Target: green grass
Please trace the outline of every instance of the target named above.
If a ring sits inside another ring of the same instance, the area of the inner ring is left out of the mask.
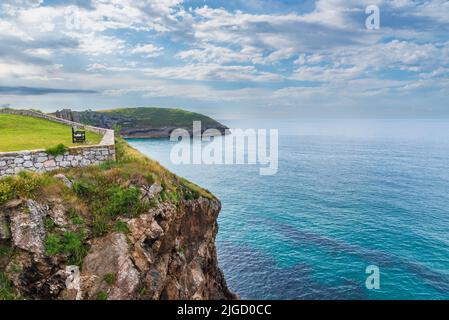
[[[150,107],[148,108],[127,108],[97,111],[99,112],[107,114],[111,116],[119,116],[127,118],[126,122],[118,124],[124,129],[130,128],[129,123],[132,123],[132,128],[142,128],[151,127],[155,128],[168,127],[191,128],[193,124],[193,121],[201,121],[203,127],[209,126],[214,127],[224,127],[222,125],[213,119],[204,115],[179,109],[159,108]]]
[[[116,232],[120,232],[126,234],[130,233],[129,232],[128,226],[127,226],[126,222],[122,221],[117,221],[115,225],[115,230]]]
[[[113,273],[109,273],[105,275],[103,279],[107,284],[112,285],[116,283],[116,275]]]
[[[69,263],[77,265],[81,265],[82,261],[84,257],[87,253],[87,249],[84,244],[84,240],[85,236],[81,233],[65,232],[61,235],[57,234],[49,234],[46,239],[45,246],[45,251],[47,255],[52,256],[63,253],[69,255]]]
[[[70,147],[80,144],[72,144],[72,136],[71,127],[58,123],[43,119],[20,115],[0,114],[0,152],[7,152],[24,150],[45,149],[54,147],[59,144],[63,144]],[[98,134],[86,131],[86,144],[97,144],[101,141],[102,136]]]
[[[97,300],[108,300],[108,294],[106,292],[102,291],[98,292],[97,296]]]
[[[46,152],[51,155],[55,156],[62,155],[69,150],[68,149],[64,144],[58,144],[58,145],[46,149]]]
[[[12,285],[3,272],[0,272],[0,300],[14,300],[18,299],[18,297],[15,292],[12,286]]]

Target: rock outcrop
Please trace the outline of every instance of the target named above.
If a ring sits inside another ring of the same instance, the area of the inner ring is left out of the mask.
[[[119,232],[115,230],[101,237],[94,237],[90,232],[85,240],[86,254],[79,267],[71,265],[67,255],[63,253],[49,255],[46,244],[49,240],[49,233],[44,225],[51,224],[53,228],[62,228],[67,231],[75,228],[63,201],[47,199],[48,203],[44,205],[32,200],[11,201],[0,208],[0,243],[8,241],[14,252],[0,267],[0,271],[5,273],[20,296],[32,299],[96,299],[101,298],[120,299],[233,299],[237,297],[228,290],[224,277],[218,266],[214,240],[218,229],[216,220],[220,210],[220,203],[213,199],[200,198],[195,200],[183,200],[177,205],[166,202],[161,203],[144,214],[131,218],[120,218],[123,225],[127,227],[126,231]],[[150,194],[160,192],[160,187],[155,186]]]

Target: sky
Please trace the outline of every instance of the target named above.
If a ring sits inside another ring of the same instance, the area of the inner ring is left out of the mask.
[[[1,0],[0,5],[0,106],[36,108],[46,111],[67,108],[78,110],[149,106],[176,107],[204,113],[223,121],[250,119],[293,121],[308,118],[449,118],[449,1],[375,0],[163,0]],[[380,25],[378,29],[368,29],[365,23],[370,14],[365,11],[368,5],[376,5],[380,11]]]

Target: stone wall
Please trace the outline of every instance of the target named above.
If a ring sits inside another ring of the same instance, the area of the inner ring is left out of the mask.
[[[6,152],[0,153],[0,176],[14,175],[24,170],[39,172],[49,171],[57,169],[75,167],[80,167],[102,163],[111,160],[115,160],[115,142],[114,131],[106,129],[89,126],[58,118],[34,111],[26,110],[1,109],[0,113],[5,113],[30,116],[42,118],[67,125],[73,126],[104,135],[99,145],[95,145],[70,147],[67,152],[62,155],[54,156],[47,153],[43,149],[39,150],[27,150],[15,152]]]

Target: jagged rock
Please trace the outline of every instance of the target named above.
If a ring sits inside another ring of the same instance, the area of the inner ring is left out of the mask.
[[[23,200],[21,199],[13,199],[15,200],[11,200],[2,206],[6,209],[13,209],[18,207],[23,204]]]
[[[193,300],[200,300],[204,294],[203,290],[205,282],[205,277],[202,269],[200,264],[196,262],[193,262],[189,270],[190,274],[189,273],[189,278],[192,279],[191,286],[192,286],[192,290],[194,293],[192,297]]]
[[[59,204],[55,204],[53,208],[49,211],[49,214],[55,224],[60,227],[63,227],[68,224],[68,222],[66,216],[66,209],[63,205]]]
[[[8,220],[6,215],[0,212],[0,240],[4,240],[9,239],[11,238],[11,234],[10,232]]]
[[[112,234],[94,241],[89,253],[84,260],[82,270],[82,276],[89,278],[92,283],[88,287],[86,294],[86,298],[91,299],[95,299],[98,293],[102,291],[107,293],[109,299],[114,300],[131,299],[135,297],[140,282],[139,273],[132,262],[130,254],[130,247],[124,234],[118,233],[112,233]],[[109,274],[113,274],[116,278],[115,284],[109,285],[103,281],[104,277]]]
[[[164,231],[158,223],[154,220],[154,215],[150,213],[142,215],[139,217],[128,221],[128,227],[130,231],[130,235],[129,236],[134,244],[134,249],[132,253],[133,260],[137,267],[142,271],[147,271],[149,267],[154,261],[154,256],[155,250],[157,251],[161,243],[159,239],[164,233]]]
[[[135,248],[134,252],[141,250],[146,254],[148,270],[144,279],[145,292],[141,298],[146,299],[237,299],[235,295],[228,290],[224,277],[218,266],[214,242],[217,229],[216,219],[220,210],[220,202],[201,198],[193,201],[181,202],[179,207],[164,203],[153,209],[148,214],[129,221],[128,225],[130,232],[129,237]],[[147,246],[141,241],[144,237],[147,242]],[[148,259],[149,253],[152,253],[150,262]],[[159,229],[154,222],[162,229],[163,233]],[[147,241],[151,238],[155,242]]]
[[[155,300],[161,298],[161,293],[166,285],[167,281],[167,276],[168,266],[170,258],[170,254],[164,254],[153,264],[151,266],[145,277],[144,282],[146,286],[142,299],[150,299]]]
[[[146,240],[144,239],[148,238],[152,240],[155,240],[161,236],[165,232],[163,230],[155,220],[153,214],[144,214],[136,218],[132,219],[128,221],[128,227],[130,231],[130,235],[136,242]]]
[[[218,265],[214,241],[218,229],[216,219],[220,210],[220,201],[201,198],[193,201],[182,201],[177,205],[166,202],[133,219],[119,218],[128,225],[128,233],[111,233],[101,238],[93,238],[90,233],[84,244],[90,248],[80,267],[79,286],[67,286],[67,254],[61,253],[51,257],[44,254],[45,231],[42,218],[50,216],[58,225],[63,225],[71,230],[70,221],[65,220],[66,204],[62,198],[57,201],[48,201],[49,208],[31,200],[1,213],[10,220],[11,243],[15,251],[8,259],[2,263],[5,273],[18,291],[24,296],[31,299],[97,299],[99,293],[106,293],[109,299],[234,299],[238,297],[228,290],[224,277]],[[114,279],[113,283],[104,279],[112,275]]]
[[[155,183],[150,186],[142,186],[140,190],[141,190],[141,195],[142,193],[141,199],[148,202],[156,196],[163,190],[162,186],[158,183]]]
[[[9,279],[22,295],[32,299],[57,299],[62,291],[65,287],[65,279],[66,277],[55,260],[37,256],[30,252],[22,251],[17,253],[6,268]]]
[[[27,200],[25,209],[14,212],[10,217],[12,238],[14,246],[33,253],[39,255],[43,254],[44,250],[44,245],[45,233],[43,219],[47,212],[47,208],[32,200]]]
[[[73,187],[73,183],[64,175],[62,174],[58,174],[53,177],[55,178],[63,181],[65,185],[69,188],[72,188]]]

